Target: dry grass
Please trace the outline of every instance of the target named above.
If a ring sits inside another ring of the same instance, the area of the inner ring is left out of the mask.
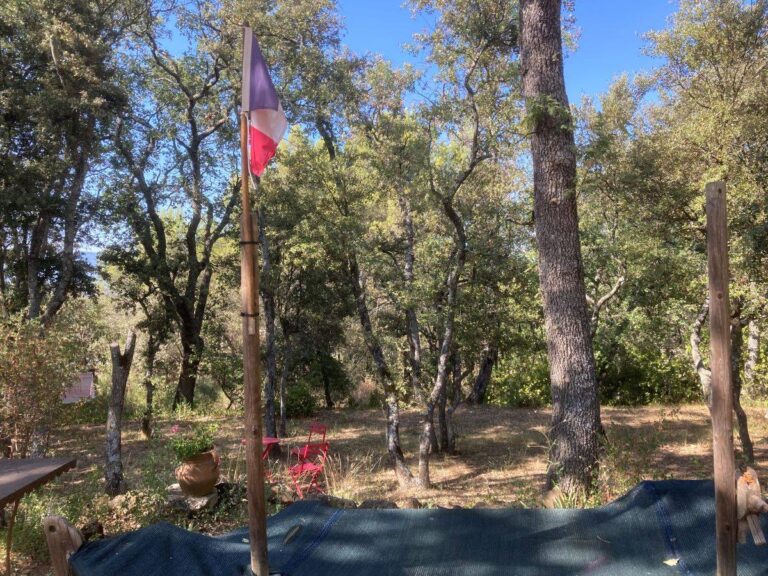
[[[434,455],[431,470],[434,487],[428,490],[400,489],[389,466],[384,444],[384,414],[377,410],[349,410],[323,411],[315,417],[329,426],[328,436],[331,446],[325,481],[330,494],[354,500],[384,498],[400,502],[414,496],[427,506],[539,506],[547,463],[549,410],[468,408],[459,412],[456,422],[459,433],[457,456]],[[702,406],[603,408],[603,421],[609,438],[599,483],[599,493],[587,504],[597,504],[617,498],[641,479],[700,478],[711,476],[711,436],[707,410]],[[110,532],[133,528],[151,518],[157,504],[149,503],[146,517],[139,503],[129,510],[109,511],[107,497],[99,495],[104,432],[102,426],[70,426],[55,432],[52,449],[55,455],[72,455],[78,457],[78,469],[55,481],[47,490],[61,505],[74,498],[83,499],[81,519],[96,514]],[[128,487],[136,488],[139,501],[144,493],[156,498],[164,486],[173,482],[174,461],[164,443],[173,421],[157,422],[157,438],[150,443],[142,437],[136,422],[126,424],[123,447]],[[234,481],[244,473],[244,455],[240,441],[242,425],[239,417],[217,418],[220,425],[218,448],[222,455],[224,476]],[[189,528],[223,532],[244,521],[244,510],[235,509],[201,519],[170,518]],[[415,470],[419,428],[419,413],[404,410],[401,425],[402,443],[408,462]],[[767,459],[768,424],[761,409],[749,409],[750,424],[758,466]],[[305,438],[306,421],[292,422],[284,447],[301,444]],[[284,479],[278,489],[285,497],[289,492],[284,472],[287,450],[283,450],[283,459],[269,463],[277,479]],[[38,563],[18,555],[24,573],[43,574]],[[80,503],[69,503],[68,508],[80,510]]]
[[[418,492],[400,489],[388,465],[384,442],[384,414],[377,410],[356,410],[322,411],[315,417],[329,426],[328,437],[332,449],[328,463],[327,481],[330,491],[336,495],[357,500],[380,497],[398,501],[414,495],[432,505],[452,505],[471,506],[481,501],[501,506],[534,505],[544,480],[547,462],[549,410],[511,409],[488,407],[470,407],[460,411],[456,420],[459,433],[458,454],[454,456],[433,455],[431,470],[434,489]],[[612,499],[630,483],[653,478],[701,478],[711,475],[711,440],[707,409],[701,405],[674,407],[603,408],[602,415],[609,440],[606,471],[601,478],[601,501]],[[79,457],[78,470],[59,483],[76,483],[84,476],[98,474],[102,458],[103,432],[101,426],[80,426],[62,429],[55,439],[53,449],[56,454],[70,454]],[[229,476],[240,475],[244,469],[240,439],[241,423],[238,417],[220,419],[220,437],[216,443],[223,458],[223,472]],[[139,468],[131,465],[146,458],[153,448],[141,435],[137,423],[128,423],[124,437],[124,455],[129,485],[135,486],[145,481],[134,475]],[[405,410],[402,415],[401,438],[407,461],[415,468],[419,429],[419,413]],[[750,409],[750,423],[758,464],[765,459],[768,424],[761,409]],[[290,447],[303,443],[307,422],[295,421],[289,427],[289,436],[282,444]],[[174,463],[158,461],[158,474],[171,483]],[[157,425],[157,437],[168,437],[171,420]],[[281,463],[273,462],[270,466],[279,474]]]

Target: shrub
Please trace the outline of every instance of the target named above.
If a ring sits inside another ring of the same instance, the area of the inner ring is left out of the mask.
[[[286,411],[289,418],[299,418],[312,416],[315,412],[316,408],[316,401],[309,386],[303,382],[298,382],[292,386],[289,386],[287,390],[287,407]]]
[[[37,321],[26,321],[20,316],[0,324],[0,437],[10,437],[13,453],[23,458],[30,452],[33,435],[49,430],[56,420],[62,405],[61,400],[65,387],[75,379],[83,363],[82,353],[83,343],[77,332],[62,321],[56,321],[44,329]]]
[[[548,405],[551,401],[549,373],[546,354],[542,352],[526,355],[517,355],[511,354],[500,357],[499,361],[493,372],[491,383],[488,392],[488,403],[494,405],[516,407],[540,407]]]
[[[211,449],[213,446],[215,435],[218,429],[217,425],[208,423],[210,424],[195,424],[192,429],[186,432],[181,432],[178,423],[172,427],[171,431],[174,435],[170,441],[170,445],[178,460],[182,461]]]

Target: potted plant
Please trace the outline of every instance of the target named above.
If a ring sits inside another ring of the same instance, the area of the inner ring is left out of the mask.
[[[189,496],[198,497],[206,496],[212,492],[218,480],[220,459],[214,448],[213,441],[218,426],[210,424],[196,424],[189,432],[181,432],[178,425],[174,425],[171,429],[172,435],[170,444],[176,456],[181,463],[175,470],[177,480],[183,493]]]

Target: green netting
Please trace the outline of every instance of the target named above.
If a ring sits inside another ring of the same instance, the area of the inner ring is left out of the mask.
[[[292,576],[414,576],[569,575],[573,574],[614,576],[656,574],[712,575],[715,570],[713,485],[708,481],[665,481],[641,483],[621,499],[600,508],[584,510],[503,509],[355,510],[330,508],[317,502],[298,502],[268,520],[270,572]],[[154,576],[237,576],[247,573],[249,550],[245,528],[216,538],[190,532],[165,523],[117,537],[85,545],[71,560],[76,576]],[[768,574],[768,547],[758,548],[751,543],[739,547],[739,575],[746,576]],[[287,544],[283,544],[287,532],[299,524],[301,531]]]

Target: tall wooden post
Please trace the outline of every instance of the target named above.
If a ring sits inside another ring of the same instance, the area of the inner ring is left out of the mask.
[[[242,306],[245,427],[247,479],[247,491],[251,561],[251,570],[255,576],[269,576],[266,531],[266,514],[264,480],[264,464],[261,458],[262,448],[261,379],[258,309],[259,275],[256,253],[257,234],[252,219],[249,192],[248,137],[247,113],[243,112],[240,119],[242,177],[241,186],[242,211],[241,222],[241,290]]]
[[[711,416],[712,414],[716,524],[717,576],[736,576],[736,543],[737,535],[735,469],[733,445],[733,405],[730,352],[729,272],[726,197],[726,187],[724,182],[713,182],[706,185],[707,244],[710,305],[711,370],[712,379]]]

